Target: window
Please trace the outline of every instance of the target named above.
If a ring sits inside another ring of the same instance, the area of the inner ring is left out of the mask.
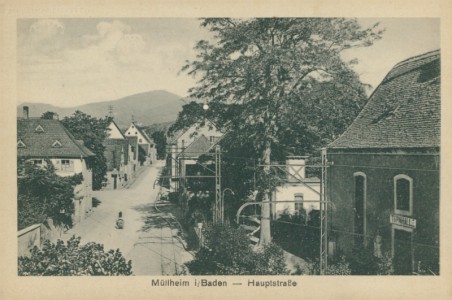
[[[139,140],[140,144],[142,141],[141,137]]]
[[[55,140],[55,141],[52,145],[52,147],[62,147],[62,145],[60,141],[59,140]]]
[[[32,160],[33,164],[37,166],[42,166],[43,164],[43,163],[42,159],[34,159],[36,160]]]
[[[44,132],[44,130],[41,125],[38,125],[35,129],[36,132],[41,132],[39,133]]]
[[[218,137],[214,136],[210,136],[210,141],[211,143],[215,143],[218,139]]]
[[[394,207],[395,213],[408,216],[412,216],[412,179],[411,177],[401,174],[394,177]]]
[[[64,159],[62,159],[61,162],[61,170],[64,171],[72,171],[73,169],[73,164],[72,160]]]
[[[366,233],[366,189],[367,179],[365,174],[361,172],[355,172],[354,175],[354,225],[355,241],[355,245],[362,246],[366,246],[366,241],[365,237]]]
[[[294,202],[294,207],[295,211],[301,211],[303,209],[303,205],[304,195],[301,193],[296,193],[294,196],[295,204]]]
[[[17,143],[17,147],[20,148],[22,148],[26,147],[26,146],[22,140],[19,140]]]

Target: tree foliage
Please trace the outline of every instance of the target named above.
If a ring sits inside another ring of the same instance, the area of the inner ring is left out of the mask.
[[[156,131],[152,133],[151,137],[154,141],[156,146],[157,158],[159,159],[163,159],[165,158],[166,150],[166,143],[167,139],[164,131]]]
[[[381,37],[382,32],[376,23],[372,28],[362,28],[355,19],[329,18],[274,18],[237,20],[228,18],[221,19],[203,19],[201,25],[214,34],[213,41],[199,41],[194,49],[199,53],[195,60],[187,63],[182,70],[193,76],[199,76],[198,84],[189,91],[191,97],[207,101],[211,107],[216,103],[233,104],[240,106],[240,113],[227,115],[227,123],[236,147],[242,148],[251,144],[257,156],[265,165],[269,165],[272,159],[288,150],[294,150],[296,154],[304,154],[331,140],[351,122],[365,102],[366,97],[364,89],[352,67],[356,60],[344,61],[341,55],[343,51],[353,48],[370,46]],[[265,203],[262,207],[263,217],[261,241],[266,244],[270,241],[269,206],[266,200],[270,195],[271,188],[266,184],[273,180],[260,180],[257,188],[263,195]],[[263,167],[260,179],[270,175],[270,167]]]
[[[91,242],[84,245],[80,245],[80,237],[73,236],[68,240],[66,246],[63,241],[59,240],[54,244],[47,240],[44,243],[42,250],[35,246],[31,251],[31,257],[19,257],[18,262],[18,275],[23,276],[92,276],[108,275],[112,276],[117,275],[132,275],[132,265],[130,260],[127,262],[119,250],[110,250],[106,253],[102,244]]]
[[[191,274],[196,275],[278,275],[287,274],[286,266],[282,250],[279,246],[272,244],[256,251],[251,248],[249,240],[244,231],[230,226],[218,224],[208,228],[205,233],[206,241],[205,246],[196,253],[195,259],[187,264]]]
[[[43,119],[55,119],[53,118],[59,114],[56,113],[51,111],[47,111],[45,112],[41,115],[42,120]]]
[[[104,153],[105,148],[103,142],[108,134],[108,126],[111,120],[109,117],[101,118],[96,118],[77,110],[73,115],[66,117],[62,120],[63,125],[72,133],[77,140],[83,140],[85,146],[95,154],[95,157],[87,161],[90,168],[92,168],[93,176],[93,190],[98,190],[102,188],[102,183],[107,179],[105,179],[107,168],[106,160]]]
[[[31,225],[44,222],[48,218],[52,218],[55,224],[60,225],[71,225],[71,216],[74,211],[73,201],[74,195],[74,187],[82,182],[82,175],[78,174],[68,177],[61,177],[55,174],[55,170],[51,162],[47,161],[43,166],[37,166],[30,162],[19,159],[17,168],[18,172],[17,178],[18,194],[18,228],[19,230]]]

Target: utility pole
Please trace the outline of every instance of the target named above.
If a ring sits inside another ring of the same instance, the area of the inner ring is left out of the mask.
[[[221,223],[223,223],[224,216],[222,213],[223,211],[222,206],[222,202],[221,179],[221,149],[219,145],[216,145],[215,150],[215,203],[214,207],[213,220],[214,224]]]
[[[326,275],[327,268],[328,262],[328,205],[326,193],[327,165],[327,155],[326,148],[322,148],[321,155],[322,164],[321,168],[322,180],[321,178],[320,207],[320,275]]]

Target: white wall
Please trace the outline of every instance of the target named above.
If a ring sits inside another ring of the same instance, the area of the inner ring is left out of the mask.
[[[320,209],[320,202],[306,202],[306,200],[320,200],[320,195],[316,193],[307,187],[299,183],[295,184],[286,184],[277,188],[275,193],[274,200],[275,202],[279,201],[288,200],[295,200],[295,194],[302,193],[304,201],[303,203],[303,207],[308,213],[313,209]],[[294,208],[295,204],[293,203],[282,203],[274,204],[274,211],[277,215],[281,213],[287,208],[290,213],[294,213]],[[308,183],[310,187],[311,187],[318,192],[320,192],[320,183]]]
[[[124,139],[123,135],[122,134],[115,124],[113,122],[111,123],[110,123],[108,127],[110,130],[108,132],[108,138],[113,139]]]
[[[64,159],[58,158],[60,159],[50,159],[53,164],[55,167],[55,173],[59,176],[65,177],[66,176],[71,176],[79,173],[83,173],[84,169],[86,168],[84,160],[79,158],[75,159],[70,159],[62,158]],[[70,165],[70,169],[64,169],[63,170],[61,161],[63,160],[69,160]]]
[[[146,139],[135,126],[136,125],[131,124],[129,128],[127,130],[124,135],[127,136],[137,136],[138,138],[138,144],[149,144],[146,140]]]

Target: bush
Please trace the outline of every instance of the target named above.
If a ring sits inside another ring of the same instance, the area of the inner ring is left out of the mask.
[[[59,240],[54,244],[47,240],[44,243],[42,250],[35,246],[31,251],[31,257],[19,257],[18,262],[18,274],[21,276],[80,276],[85,275],[89,276],[110,275],[132,275],[132,267],[130,259],[127,263],[119,249],[105,252],[103,245],[93,242],[80,246],[80,237],[73,236],[67,242],[66,246],[63,241]]]
[[[327,269],[325,274],[323,275],[350,275],[352,274],[352,270],[348,261],[345,256],[340,256],[339,260],[329,262],[327,266]],[[320,273],[320,264],[318,259],[317,258],[315,262],[308,262],[307,264],[307,268],[309,273],[306,275],[319,275]],[[304,274],[302,270],[297,270],[296,274]]]
[[[186,264],[189,270],[192,275],[270,275],[287,274],[287,272],[282,249],[274,243],[255,251],[251,248],[249,239],[243,230],[226,225],[218,224],[206,229],[205,234],[205,245],[196,254],[194,260]]]
[[[351,270],[349,262],[347,262],[345,256],[341,256],[340,260],[336,263],[330,264],[327,267],[326,274],[324,275],[351,275]]]

